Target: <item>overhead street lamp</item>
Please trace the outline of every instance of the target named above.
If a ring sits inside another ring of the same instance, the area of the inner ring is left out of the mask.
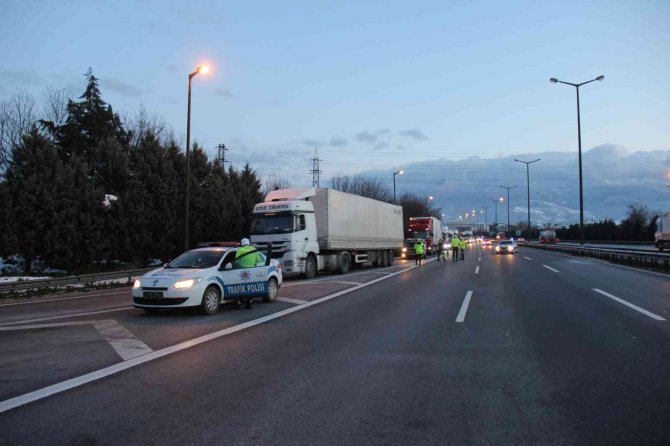
[[[189,220],[190,198],[190,132],[191,110],[191,101],[192,79],[198,74],[206,74],[209,70],[209,65],[201,65],[196,68],[196,70],[188,75],[188,97],[187,120],[186,152],[186,188],[185,211],[185,250],[189,250]]]
[[[528,221],[527,219],[528,237],[529,242],[532,234],[531,227],[530,209],[529,174],[529,165],[536,162],[540,161],[542,159],[538,159],[528,162],[519,160],[518,158],[514,161],[526,164],[527,170],[527,213]]]
[[[509,204],[510,206],[509,197],[509,191],[512,189],[518,187],[516,186],[507,187],[505,186],[501,186],[499,187],[503,188],[507,190],[507,224],[506,231],[509,231],[510,226],[509,217]]]
[[[428,212],[428,202],[429,200],[433,200],[435,198],[431,195],[430,195],[426,197],[425,198],[425,204],[427,212]]]
[[[604,75],[600,75],[594,79],[577,84],[563,81],[551,77],[550,82],[555,83],[560,83],[572,86],[576,88],[577,108],[578,134],[578,149],[579,171],[579,184],[580,206],[580,244],[584,245],[584,224],[583,201],[583,191],[582,168],[581,132],[580,117],[579,87],[592,82],[604,80]]]
[[[398,171],[393,173],[393,182],[394,200],[394,204],[396,204],[397,203],[396,198],[396,175],[403,175],[404,173],[404,169],[403,171],[402,169]]]

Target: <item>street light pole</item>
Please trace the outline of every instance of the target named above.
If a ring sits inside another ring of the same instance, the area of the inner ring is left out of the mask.
[[[184,249],[186,252],[189,248],[189,220],[190,198],[190,133],[191,111],[191,102],[192,80],[197,74],[205,74],[209,71],[209,67],[207,65],[197,66],[196,70],[188,75],[188,95],[187,118],[186,154],[186,188],[185,211],[185,244]]]
[[[499,186],[502,188],[507,189],[507,223],[506,232],[509,231],[510,226],[509,217],[509,203],[510,205],[509,198],[509,191],[518,186],[505,187],[507,186]]]
[[[488,233],[488,208],[490,208],[490,206],[486,206],[482,208],[485,210],[485,229]]]
[[[604,79],[604,75],[600,75],[594,79],[577,84],[568,82],[561,81],[555,78],[551,78],[549,82],[556,83],[560,83],[572,86],[576,88],[577,106],[578,134],[578,143],[579,177],[580,214],[580,244],[584,245],[584,230],[583,195],[582,161],[581,138],[580,110],[579,93],[579,87],[595,81],[601,81]]]
[[[427,214],[429,210],[428,206],[428,202],[429,200],[433,200],[434,197],[432,195],[428,195],[430,196],[425,197],[425,204]]]
[[[530,204],[529,171],[529,164],[531,164],[539,161],[542,159],[538,159],[528,162],[519,160],[518,158],[514,161],[526,164],[527,170],[527,218],[528,218],[527,222],[528,232],[528,241],[530,241],[532,233],[531,228],[530,208]]]
[[[404,169],[403,171],[402,169],[398,171],[393,173],[393,182],[394,200],[394,204],[397,204],[396,197],[396,178],[395,180],[396,175],[403,175],[404,173]]]
[[[495,218],[494,225],[496,225],[496,229],[497,229],[498,221],[497,222],[498,217],[497,210],[497,206],[499,201],[503,201],[502,197],[499,197],[495,198],[491,198],[490,201],[494,202],[495,206]]]

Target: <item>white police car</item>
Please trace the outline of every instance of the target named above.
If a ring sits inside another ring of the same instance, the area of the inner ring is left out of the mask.
[[[216,314],[223,300],[239,302],[257,296],[262,296],[264,301],[275,301],[282,282],[281,266],[277,260],[273,260],[261,250],[246,254],[239,259],[235,258],[238,247],[224,247],[215,246],[191,250],[183,254],[163,267],[145,274],[135,281],[132,291],[133,305],[151,313],[165,308],[200,307],[204,314]],[[247,255],[257,256],[256,267],[240,267],[240,260]]]

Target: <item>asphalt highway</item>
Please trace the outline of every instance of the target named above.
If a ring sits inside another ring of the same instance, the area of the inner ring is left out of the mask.
[[[670,277],[524,247],[515,255],[495,256],[488,248],[470,247],[463,262],[437,262],[433,257],[419,268],[411,262],[397,260],[392,268],[364,268],[345,275],[320,276],[311,281],[286,280],[279,294],[282,301],[255,304],[253,310],[226,308],[210,318],[186,312],[147,314],[132,308],[129,289],[44,298],[39,301],[0,301],[0,445],[153,444],[318,445],[513,444],[670,444]]]

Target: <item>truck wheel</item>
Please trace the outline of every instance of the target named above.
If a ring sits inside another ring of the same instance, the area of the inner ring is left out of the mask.
[[[382,250],[382,267],[388,267],[389,265],[389,260],[388,251],[384,250],[383,252]]]
[[[387,251],[388,255],[388,262],[387,266],[393,266],[394,260],[394,254],[392,250],[388,250],[390,251]]]
[[[339,264],[339,268],[338,272],[341,274],[345,274],[349,272],[351,268],[351,258],[349,254],[350,253],[345,252],[340,255]]]
[[[221,298],[219,290],[214,286],[209,286],[205,291],[202,298],[201,305],[201,310],[203,314],[208,315],[212,315],[218,312],[220,305],[220,298]]]
[[[374,267],[378,267],[382,266],[382,260],[381,251],[376,251],[375,254],[375,259],[372,263]]]
[[[276,301],[278,294],[279,286],[276,278],[272,277],[268,280],[267,289],[267,294],[263,298],[263,302],[272,302]]]
[[[303,275],[305,279],[311,279],[315,277],[317,272],[317,265],[316,258],[312,255],[308,255],[306,260],[305,263],[305,267]]]

